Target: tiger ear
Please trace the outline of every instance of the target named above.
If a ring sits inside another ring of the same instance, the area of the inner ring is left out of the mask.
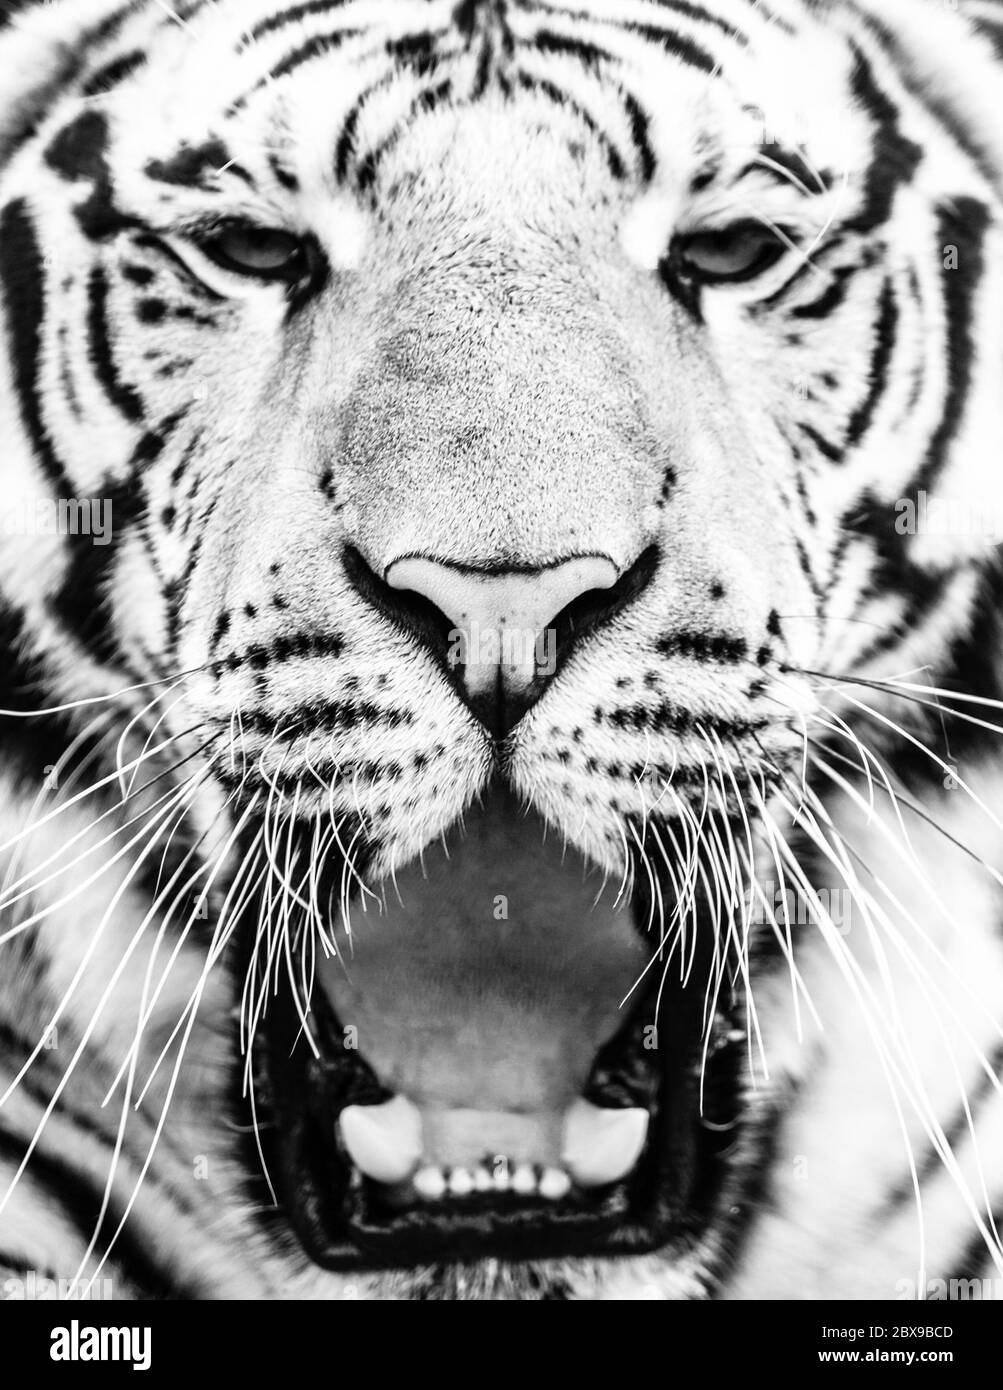
[[[35,0],[17,11],[0,30],[0,71],[3,75],[3,90],[0,96],[0,168],[7,164],[24,141],[29,139],[45,117],[49,109],[89,56],[90,43],[103,25],[125,8],[119,0],[56,0],[53,4]]]

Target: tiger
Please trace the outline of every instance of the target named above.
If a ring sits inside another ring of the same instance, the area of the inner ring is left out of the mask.
[[[1003,765],[999,446],[1003,435],[1003,4],[989,0],[34,0],[6,7],[0,35],[0,440],[0,1294],[126,1300],[601,1301],[888,1300],[999,1295],[1003,1273]]]

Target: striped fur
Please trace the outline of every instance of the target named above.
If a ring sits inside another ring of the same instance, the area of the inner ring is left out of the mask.
[[[1003,1279],[1003,949],[998,552],[970,530],[901,535],[902,499],[951,498],[974,513],[996,505],[1003,418],[1003,5],[929,0],[204,0],[63,0],[25,8],[0,34],[0,308],[5,345],[0,361],[0,708],[0,1277],[112,1278],[116,1297],[894,1298],[938,1288],[937,1280]],[[509,740],[511,786],[606,874],[644,879],[668,902],[694,834],[716,894],[696,925],[749,983],[747,1112],[719,1222],[697,1244],[638,1259],[332,1275],[310,1265],[269,1203],[242,1099],[248,968],[240,937],[252,908],[274,965],[291,934],[292,885],[324,931],[308,860],[336,859],[346,900],[412,861],[482,795],[493,769],[486,736],[417,645],[374,614],[339,560],[347,544],[377,568],[418,550],[469,565],[546,565],[567,538],[626,567],[648,547],[659,559],[641,599],[588,643]],[[198,251],[198,235],[238,214],[315,239],[325,272],[307,296],[237,279]],[[794,249],[753,283],[696,291],[673,260],[678,236],[747,218],[768,220]],[[18,526],[46,497],[111,502],[111,543]],[[801,888],[816,924],[751,920],[771,882]],[[825,907],[836,890],[853,899],[848,935]]]

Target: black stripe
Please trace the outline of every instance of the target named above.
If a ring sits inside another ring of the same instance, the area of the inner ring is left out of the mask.
[[[134,519],[137,503],[135,490],[131,485],[102,484],[104,504],[111,509],[112,541],[98,546],[86,535],[65,537],[68,557],[61,585],[51,604],[52,613],[99,663],[113,662],[119,657],[113,631],[112,615],[114,603],[110,585],[115,555],[123,533]]]
[[[91,182],[92,188],[88,198],[75,206],[74,213],[83,232],[90,239],[106,238],[124,229],[142,228],[142,224],[122,214],[114,205],[111,173],[106,158],[109,141],[109,130],[106,116],[99,111],[89,108],[58,131],[44,152],[46,161],[62,178],[73,183],[85,178]]]
[[[104,497],[111,507],[112,539],[109,544],[95,545],[84,535],[69,538],[69,561],[58,593],[52,602],[53,612],[99,663],[112,663],[118,658],[114,629],[111,584],[116,556],[124,535],[134,523],[143,504],[139,476],[143,468],[159,456],[173,431],[187,412],[181,410],[160,423],[156,431],[148,431],[139,442],[130,462],[128,475],[123,482],[107,478],[102,485]]]
[[[66,97],[67,93],[82,74],[93,51],[114,38],[122,26],[136,11],[136,0],[129,0],[123,6],[83,32],[74,42],[72,49],[64,44],[63,51],[64,61],[62,67],[51,82],[46,83],[41,91],[23,103],[23,110],[17,113],[18,130],[4,133],[4,163],[8,162],[18,147],[33,136],[44,124],[55,105]]]
[[[533,0],[521,7],[531,11],[544,12],[563,19],[620,27],[625,33],[637,35],[657,44],[664,38],[677,39],[677,32],[653,24],[635,23],[617,18],[612,18],[582,10],[559,9],[541,0]],[[658,7],[700,24],[715,28],[742,47],[748,46],[748,36],[721,17],[685,0],[654,0]]]
[[[168,159],[156,159],[148,161],[144,167],[144,172],[149,178],[178,187],[210,190],[216,186],[216,177],[221,169],[231,161],[231,156],[225,144],[217,137],[211,137],[197,146],[183,144]]]
[[[83,418],[83,411],[77,393],[71,368],[72,356],[68,339],[68,325],[64,322],[58,326],[57,337],[59,347],[60,385],[64,401],[74,418],[79,421]]]
[[[650,138],[650,120],[635,97],[630,92],[624,92],[622,97],[629,117],[632,137],[639,157],[643,177],[646,183],[651,183],[656,171],[657,163]]]
[[[347,40],[365,35],[370,30],[359,28],[346,28],[329,34],[316,36],[291,53],[250,89],[231,102],[228,108],[228,115],[241,111],[251,97],[274,81],[287,76],[301,65],[338,47]],[[389,41],[377,49],[368,50],[360,56],[360,61],[382,52],[391,60],[400,60],[421,76],[430,69],[436,58],[436,47],[443,34],[424,32],[398,40]]]
[[[1003,1102],[986,1073],[980,1069],[977,1084],[967,1091],[967,1097],[973,1123],[977,1125],[979,1111],[988,1098],[995,1097],[999,1105]],[[949,1120],[942,1125],[949,1150],[953,1153],[962,1139],[970,1136],[968,1115],[963,1106],[959,1105]],[[882,1204],[879,1215],[883,1219],[914,1199],[915,1192],[911,1177],[907,1177],[895,1185]],[[916,1164],[917,1179],[921,1187],[936,1171],[945,1171],[941,1154],[932,1144],[928,1144]],[[990,1068],[997,1077],[1003,1075],[1003,1044],[988,1059]]]
[[[318,700],[276,712],[241,707],[240,715],[243,732],[261,733],[270,737],[280,727],[284,735],[321,729],[349,730],[375,724],[395,729],[415,723],[412,711],[390,707],[380,707],[367,702]],[[212,720],[221,728],[229,729],[232,721],[229,715]]]
[[[662,656],[675,657],[731,664],[748,659],[748,644],[743,638],[731,636],[725,633],[714,634],[697,631],[680,631],[667,634],[657,641],[656,649]]]
[[[470,100],[477,101],[484,95],[488,88],[494,63],[494,47],[490,36],[486,36],[482,42],[474,81],[470,96]]]
[[[663,29],[653,26],[631,24],[625,28],[628,35],[637,37],[684,61],[687,65],[709,74],[716,74],[722,66],[721,62],[690,38],[676,31]]]
[[[807,424],[799,423],[796,428],[806,437],[825,458],[834,463],[841,463],[843,458],[843,450],[832,443],[818,432],[815,428]]]
[[[188,265],[173,249],[156,237],[149,234],[140,234],[135,238],[134,245],[153,252],[159,257],[164,258],[170,262],[172,267],[183,281],[185,290],[193,292],[214,303],[224,303],[228,301],[226,296],[213,290],[196,276]]]
[[[268,162],[274,176],[281,186],[291,192],[297,192],[299,188],[299,181],[295,174],[286,168],[280,161],[275,154],[271,153],[268,157]]]
[[[91,272],[88,287],[88,339],[90,359],[98,380],[112,404],[132,423],[142,420],[144,411],[143,402],[134,388],[121,379],[112,349],[107,316],[108,283],[102,267],[96,265]]]
[[[9,359],[20,413],[34,453],[53,492],[67,496],[74,495],[65,470],[44,424],[38,378],[40,365],[42,329],[45,312],[42,257],[26,201],[16,200],[5,206],[0,217],[0,279],[2,283],[8,326]]]
[[[379,164],[398,143],[405,133],[410,122],[420,115],[430,113],[450,97],[453,89],[452,79],[447,79],[440,84],[421,93],[412,103],[407,114],[401,121],[381,142],[377,147],[356,164],[356,185],[360,191],[368,191],[375,181]]]
[[[824,603],[825,593],[820,583],[812,564],[812,558],[804,542],[798,535],[794,537],[795,551],[801,571],[811,589],[814,598],[820,609]]]
[[[259,22],[245,36],[236,51],[241,52],[249,43],[255,41],[288,25],[316,14],[325,14],[344,6],[347,0],[305,0]]]
[[[865,182],[862,208],[856,217],[846,222],[843,226],[867,232],[888,221],[894,199],[900,187],[911,181],[923,156],[922,148],[901,134],[898,109],[877,82],[870,61],[856,45],[851,43],[854,65],[851,81],[852,94],[874,123],[874,145]]]
[[[860,257],[852,266],[840,267],[831,272],[823,262],[838,254],[842,246],[842,238],[837,237],[812,260],[805,259],[792,275],[772,294],[749,308],[754,317],[759,317],[765,312],[781,308],[809,281],[813,281],[822,273],[838,278],[856,273],[868,264],[867,257]],[[812,317],[812,302],[802,306],[806,312],[796,309],[791,311],[792,317]]]
[[[603,147],[611,173],[617,180],[623,180],[627,174],[622,156],[607,133],[601,129],[593,116],[572,97],[552,81],[536,77],[519,69],[516,80],[524,90],[542,93],[557,105],[572,112],[589,130]]]
[[[851,417],[843,448],[853,448],[860,443],[870,426],[886,389],[895,348],[899,314],[891,280],[886,280],[883,289],[869,373],[869,387],[866,397]]]
[[[61,1214],[77,1231],[85,1246],[89,1244],[95,1230],[103,1199],[103,1182],[99,1190],[89,1176],[71,1168],[70,1155],[58,1157],[40,1147],[34,1151],[27,1170],[32,1188],[40,1194],[40,1206],[47,1201],[56,1204]],[[156,1251],[135,1234],[127,1222],[116,1242],[112,1258],[113,1264],[121,1267],[131,1283],[148,1297],[161,1299],[205,1295],[195,1278],[178,1288],[167,1270],[157,1262]],[[0,1155],[16,1166],[21,1162],[25,1149],[20,1141],[0,1127]],[[125,1208],[121,1201],[113,1192],[102,1229],[110,1234],[117,1226]]]
[[[871,575],[866,587],[859,595],[854,618],[874,599],[900,596],[906,605],[899,621],[885,627],[855,660],[859,669],[882,653],[892,650],[908,633],[914,633],[925,618],[942,600],[947,589],[957,577],[957,568],[933,572],[922,569],[913,562],[903,538],[895,530],[897,514],[893,505],[877,500],[871,493],[866,493],[841,519],[840,530],[848,538],[864,538],[873,551],[874,559]]]
[[[532,38],[522,41],[526,46],[533,47],[544,53],[575,58],[589,69],[594,69],[599,63],[622,65],[624,57],[585,40],[544,29],[537,32]],[[717,72],[718,66],[716,60],[692,41],[672,32],[660,35],[660,46],[666,51],[683,60],[690,66],[709,74]]]
[[[985,241],[990,223],[990,214],[985,205],[976,199],[959,196],[949,208],[943,208],[939,216],[937,254],[943,257],[945,246],[955,245],[958,252],[958,268],[943,270],[947,333],[943,365],[947,374],[947,392],[940,422],[929,445],[924,462],[915,484],[915,490],[929,490],[937,481],[964,421],[966,404],[972,384],[975,349],[972,318],[985,267]]]
[[[975,22],[979,30],[989,41],[992,46],[995,57],[1003,62],[1003,20],[990,20],[980,15],[975,17]]]
[[[791,186],[791,176],[804,186],[814,196],[831,190],[835,179],[830,171],[820,171],[811,166],[799,152],[772,144],[762,144],[759,151],[759,159],[745,166],[736,177],[735,183],[753,173],[764,174],[784,186]]]
[[[769,727],[773,721],[770,715],[755,719],[721,718],[709,710],[702,711],[665,701],[653,706],[638,704],[611,710],[598,706],[594,712],[594,722],[598,725],[609,725],[621,731],[685,733],[701,726],[728,736],[740,736]]]
[[[799,466],[796,470],[796,487],[805,520],[810,527],[814,528],[817,524],[817,516],[812,506],[804,470]]]
[[[926,360],[921,346],[917,353],[914,371],[914,380],[904,412],[904,419],[911,417],[919,403],[926,378]],[[925,304],[922,288],[914,265],[909,267],[909,296],[919,312],[921,320],[924,316]]]
[[[929,114],[950,136],[975,165],[986,182],[997,189],[1001,188],[998,158],[995,154],[995,137],[982,143],[977,140],[973,128],[960,117],[951,97],[939,98],[935,83],[914,76],[915,63],[902,49],[892,30],[870,13],[864,20],[868,30],[879,42],[886,56],[895,64],[898,77],[911,98]]]
[[[0,602],[0,709],[16,711],[30,711],[51,702],[46,697],[47,681],[42,661],[32,653],[28,624],[23,614]],[[29,719],[0,717],[0,747],[6,767],[21,772],[37,789],[44,777],[46,768],[55,766],[74,737],[67,719],[64,715],[45,715]]]
[[[743,46],[747,46],[749,41],[748,36],[724,19],[702,7],[691,3],[687,0],[654,0],[660,9],[667,9],[700,24],[704,24],[715,27],[728,37]]]
[[[814,320],[825,318],[841,306],[845,300],[851,279],[860,267],[856,266],[844,266],[831,273],[831,281],[827,289],[817,300],[798,306],[791,311],[791,318]]]
[[[246,666],[256,671],[265,671],[271,664],[284,662],[292,658],[307,657],[339,657],[345,649],[345,639],[338,633],[318,634],[299,633],[291,636],[282,636],[269,645],[253,644],[239,653],[233,653],[214,662],[210,668],[218,676],[224,671],[233,672]]]
[[[270,82],[279,80],[289,75],[302,65],[337,48],[347,40],[358,37],[367,31],[357,28],[347,28],[333,33],[315,36],[288,55],[271,69],[267,77],[259,81],[253,90],[257,91]]]
[[[98,68],[82,87],[82,94],[86,97],[106,93],[132,75],[147,63],[147,54],[141,50],[134,50],[121,55]]]
[[[343,184],[346,178],[349,164],[352,155],[355,133],[365,102],[372,93],[392,81],[392,75],[389,75],[364,90],[344,119],[335,150],[334,167],[338,183]]]
[[[996,1266],[992,1263],[991,1251],[984,1236],[976,1229],[960,1253],[948,1279],[956,1281],[978,1279]],[[992,1210],[991,1223],[1003,1237],[1003,1203]]]

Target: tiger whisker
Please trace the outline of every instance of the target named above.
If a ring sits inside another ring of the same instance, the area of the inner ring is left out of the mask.
[[[204,863],[189,878],[160,922],[148,959],[139,1000],[137,1022],[134,1041],[102,1102],[102,1108],[108,1104],[126,1068],[127,1072],[121,1109],[111,1161],[99,1211],[91,1238],[78,1267],[77,1279],[90,1260],[102,1230],[110,1203],[130,1110],[130,1103],[134,1089],[141,1042],[148,1022],[195,919],[195,907],[162,973],[151,1000],[150,991],[157,956],[179,897],[210,867]],[[230,848],[241,831],[243,822],[238,822],[227,843],[220,852],[202,891],[204,897],[226,860]],[[142,935],[155,914],[159,900],[155,900],[138,928],[138,933]],[[141,1105],[151,1081],[151,1076],[135,1103],[137,1109]],[[110,1245],[104,1254],[106,1259],[110,1251]]]
[[[90,1040],[103,1012],[145,931],[145,926],[134,932],[110,976],[86,1026],[82,1029],[78,1043],[39,1120],[34,1133],[4,1195],[0,1200],[0,1215],[2,1215],[36,1148],[42,1133]],[[136,857],[108,904],[74,975],[55,1008],[51,1022],[0,1098],[0,1109],[6,1104],[45,1045],[45,1036],[61,1015],[68,1001],[76,989],[117,906],[156,844],[156,818],[148,830],[145,846]],[[192,795],[200,780],[197,774],[178,791],[178,797]]]
[[[192,845],[166,885],[157,893],[144,920],[147,926],[160,912],[160,920],[148,969],[152,971],[156,952],[174,917],[175,910],[203,875],[209,873],[195,904],[203,901],[226,863],[230,852],[255,808],[256,796],[250,801],[217,856],[216,863],[204,862],[177,889],[168,906],[164,906],[188,865],[203,846],[209,835],[208,830]],[[123,1072],[139,1048],[147,1025],[152,1016],[171,972],[182,951],[192,925],[196,919],[192,917],[188,925],[179,933],[167,963],[148,1003],[140,1007],[135,1038],[107,1091],[102,1105],[106,1105],[119,1084]],[[141,1103],[145,1089],[136,1104]],[[144,987],[143,1000],[148,997]]]
[[[235,927],[247,896],[237,898],[237,909],[231,906],[240,891],[242,881],[255,861],[252,847],[235,872],[221,906],[218,920],[226,929],[213,937],[206,959],[214,964],[231,937],[231,917]],[[135,1102],[136,1107],[142,1104],[193,1004],[195,993],[194,989],[149,1070],[144,1085]],[[134,1046],[139,1047],[141,1030],[145,1028],[156,1004],[156,997],[161,991],[177,958],[197,919],[197,903],[178,935],[178,941],[158,985],[155,997],[151,1001],[146,1017],[141,1020]],[[214,865],[203,892],[207,892],[226,864],[226,857],[235,844],[254,809],[253,801],[233,830]],[[169,919],[181,898],[177,895],[168,913]]]
[[[962,1175],[951,1144],[935,1116],[932,1125],[926,1126],[931,1143],[958,1187],[972,1215],[978,1220],[982,1214],[992,1224],[992,1208],[978,1146],[977,1136],[972,1125],[968,1091],[959,1067],[956,1051],[945,1027],[945,1018],[953,1021],[994,1088],[1003,1095],[1003,1086],[995,1075],[990,1061],[967,1027],[963,1016],[950,1003],[935,977],[920,961],[872,895],[867,894],[867,903],[885,937],[893,945],[930,1007],[929,1013],[941,1038],[943,1055],[947,1058],[956,1082],[959,1096],[968,1121],[984,1204],[983,1213],[979,1213],[970,1187]],[[933,946],[901,901],[879,880],[874,880],[893,905],[914,928],[925,945]],[[922,1073],[916,1071],[920,1097],[933,1113],[936,1109],[927,1094]],[[953,978],[958,979],[957,972],[944,961]],[[974,998],[971,991],[959,980],[965,992]],[[850,847],[846,846],[853,857],[859,858]],[[982,1231],[992,1249],[987,1232]]]
[[[133,769],[127,785],[124,777],[121,773],[123,750],[131,731],[144,716],[182,683],[179,681],[165,691],[158,694],[133,716],[123,729],[116,748],[114,760],[116,768],[120,770],[120,783],[123,801],[128,799],[137,774],[137,766]],[[180,696],[175,702],[166,709],[161,711],[148,733],[138,757],[144,758],[157,730],[182,700],[184,696]]]
[[[113,830],[100,841],[70,861],[63,859],[58,868],[42,879],[38,875],[53,862],[61,859],[66,849],[93,832],[96,827],[106,820],[120,814],[121,806],[117,803],[92,819],[58,848],[12,883],[0,899],[0,910],[8,909],[60,876],[97,852],[118,835],[146,817],[153,810],[172,796],[175,788],[173,787],[158,798],[152,805],[144,808],[124,822],[118,822]],[[201,749],[180,760],[144,786],[143,791],[177,771],[179,767],[205,749],[206,745]],[[52,906],[50,911],[72,899],[73,895]],[[91,878],[76,891],[81,891],[96,879]],[[38,830],[40,822],[24,831]],[[0,946],[7,939],[7,935],[0,935]],[[107,867],[117,861],[107,861]],[[95,877],[101,877],[102,868]]]
[[[117,769],[71,797],[62,801],[42,818],[26,826],[13,837],[0,845],[0,855],[14,848],[24,839],[30,836],[84,800],[110,785],[118,782],[119,774]],[[181,733],[173,734],[149,751],[141,761],[151,761],[162,752],[188,735],[200,731],[201,725],[195,725]],[[183,762],[196,756],[216,738],[214,734],[202,748],[194,750]],[[146,790],[145,785],[140,791]]]

